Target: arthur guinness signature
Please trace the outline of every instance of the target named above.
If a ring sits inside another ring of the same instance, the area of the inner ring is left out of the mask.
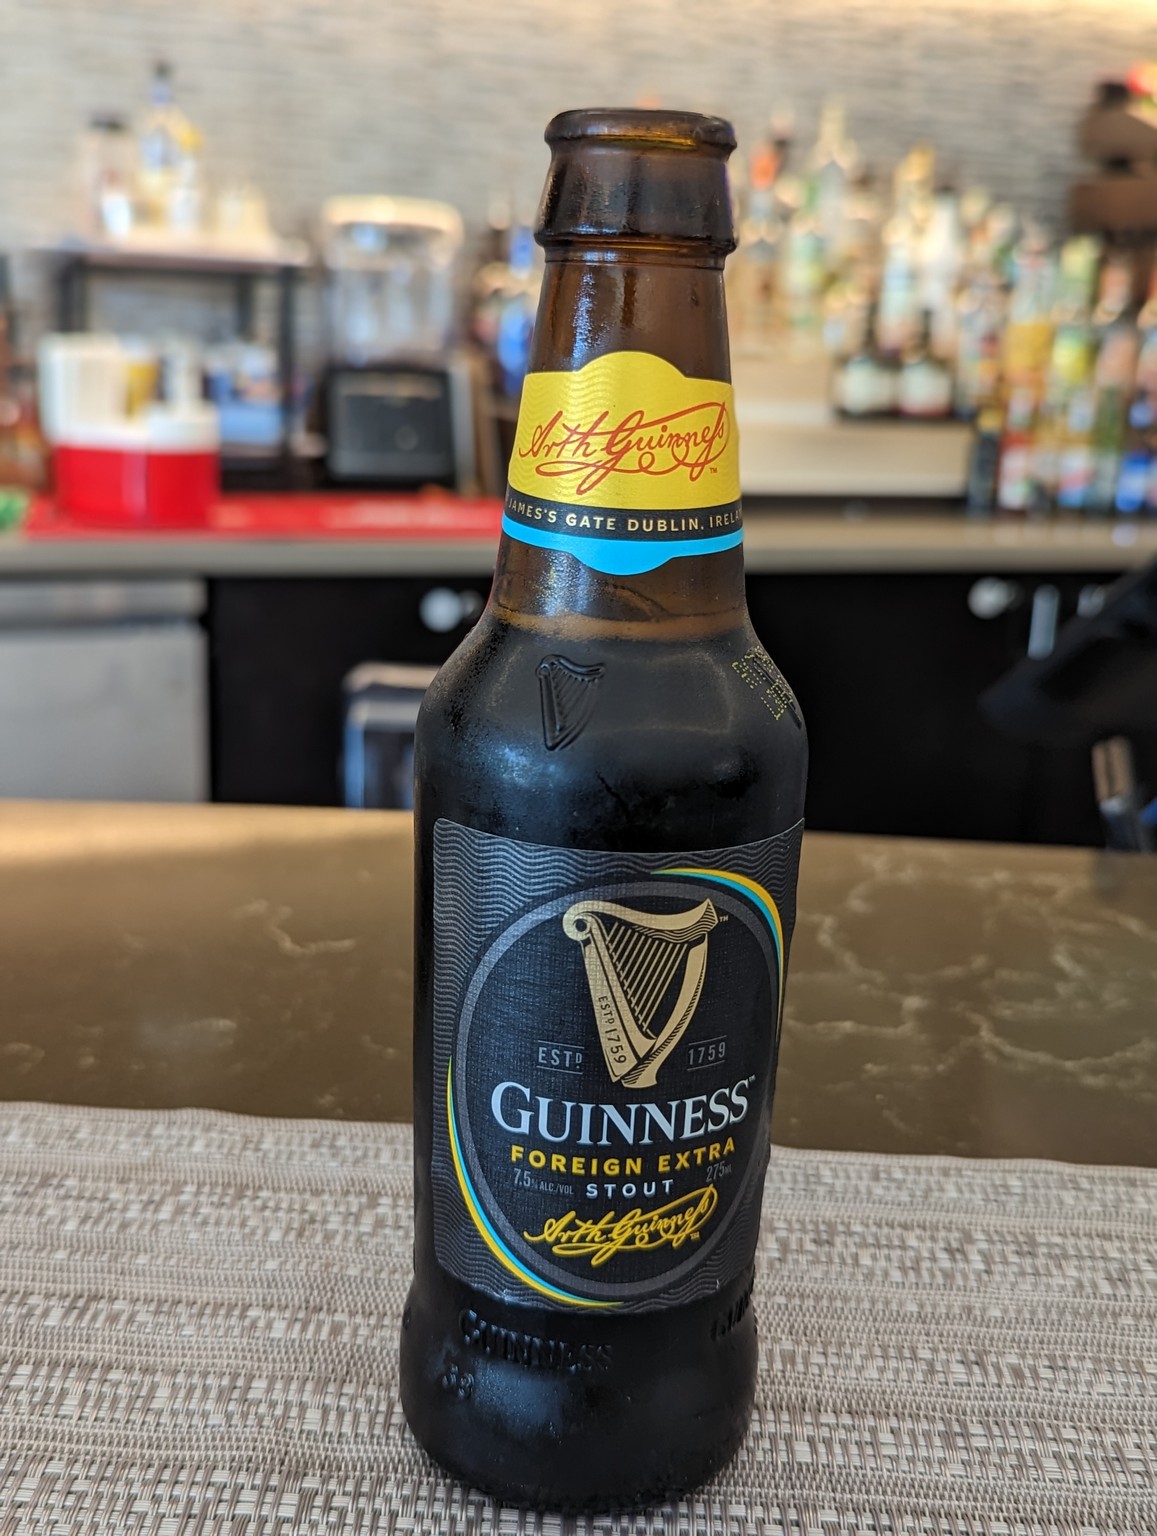
[[[621,1252],[650,1250],[668,1245],[676,1250],[688,1243],[697,1241],[700,1232],[710,1219],[719,1200],[715,1186],[704,1186],[650,1212],[636,1208],[618,1217],[612,1210],[596,1221],[581,1219],[573,1209],[560,1217],[547,1220],[539,1234],[523,1233],[528,1242],[545,1244],[556,1257],[589,1259],[592,1268],[599,1268]]]
[[[690,484],[696,483],[726,452],[732,433],[727,404],[721,400],[708,400],[667,414],[649,417],[643,409],[631,410],[615,422],[608,411],[602,411],[588,424],[565,421],[562,409],[532,430],[528,444],[517,451],[520,458],[531,461],[534,474],[543,479],[572,481],[568,491],[577,496],[589,495],[612,476],[661,477],[684,471]]]

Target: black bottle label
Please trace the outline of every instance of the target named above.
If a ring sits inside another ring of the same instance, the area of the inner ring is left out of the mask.
[[[757,1234],[802,824],[774,838],[734,848],[672,855],[584,852],[529,844],[478,832],[442,819],[434,836],[434,1222],[437,1259],[456,1278],[505,1301],[551,1307],[648,1311],[710,1295],[751,1267]]]

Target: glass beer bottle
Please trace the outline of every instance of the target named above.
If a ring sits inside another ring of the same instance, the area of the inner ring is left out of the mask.
[[[756,1371],[753,1269],[803,814],[807,739],[796,699],[753,633],[745,602],[736,438],[723,293],[723,260],[734,244],[725,162],[735,140],[726,122],[686,112],[578,111],[555,117],[545,135],[553,151],[537,232],[548,264],[522,401],[493,590],[483,616],[428,690],[416,745],[415,1273],[401,1335],[401,1399],[417,1439],[450,1470],[501,1497],[572,1509],[636,1505],[698,1485],[729,1459],[748,1426]]]

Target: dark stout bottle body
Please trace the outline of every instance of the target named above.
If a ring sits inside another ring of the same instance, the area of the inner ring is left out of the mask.
[[[416,747],[415,1273],[401,1334],[403,1408],[419,1440],[444,1465],[477,1486],[525,1503],[578,1509],[640,1504],[696,1486],[728,1461],[745,1433],[755,1390],[756,1342],[750,1261],[723,1275],[709,1293],[640,1310],[543,1304],[531,1288],[500,1295],[451,1272],[439,1257],[435,1207],[458,1196],[433,1187],[449,1090],[436,1044],[435,912],[438,829],[462,828],[519,846],[630,858],[669,854],[679,866],[692,854],[799,837],[806,771],[806,737],[797,705],[752,631],[745,607],[740,548],[671,558],[650,571],[618,577],[596,571],[564,549],[531,548],[516,537],[504,539],[492,600],[476,628],[441,671],[423,705]],[[570,263],[549,275],[539,325],[537,369],[572,367],[617,348],[663,353],[692,378],[727,378],[719,258],[686,270],[671,256],[670,292],[694,295],[702,336],[675,305],[668,341],[661,340],[663,274],[621,252],[619,262]],[[597,1019],[585,997],[564,1031],[552,1017],[527,1021],[519,994],[511,993],[510,1076],[517,1079],[522,1038],[593,1036]],[[709,1099],[677,1088],[673,1066],[663,1063],[651,1096],[674,1123],[676,1101],[690,1126],[702,1123]],[[775,1066],[774,1007],[766,1021],[766,1066],[759,1078],[759,1122],[765,1129]],[[728,931],[717,891],[707,943],[709,977]],[[559,666],[592,706],[550,693]],[[585,292],[599,300],[559,318],[561,295]],[[581,1091],[560,1074],[556,1115]],[[533,1132],[509,1148],[520,1161],[532,1154]],[[579,966],[577,949],[559,939],[562,961]],[[619,1182],[612,1205],[620,1217],[630,1202]],[[647,1149],[651,1169],[679,1153]],[[462,889],[458,900],[477,904],[485,893]],[[617,1256],[596,1272],[615,1273]],[[574,1168],[573,1143],[561,1161]]]

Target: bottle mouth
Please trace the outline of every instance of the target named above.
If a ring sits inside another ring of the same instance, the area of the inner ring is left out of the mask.
[[[736,143],[732,126],[722,119],[691,112],[639,109],[587,109],[562,112],[549,123],[545,137],[552,150],[535,238],[548,250],[572,246],[613,245],[683,247],[717,260],[735,248],[735,240],[726,162]]]
[[[660,149],[692,151],[714,148],[728,155],[736,148],[734,128],[725,119],[688,111],[622,108],[569,110],[555,116],[548,125],[544,137],[549,146],[583,140]]]

